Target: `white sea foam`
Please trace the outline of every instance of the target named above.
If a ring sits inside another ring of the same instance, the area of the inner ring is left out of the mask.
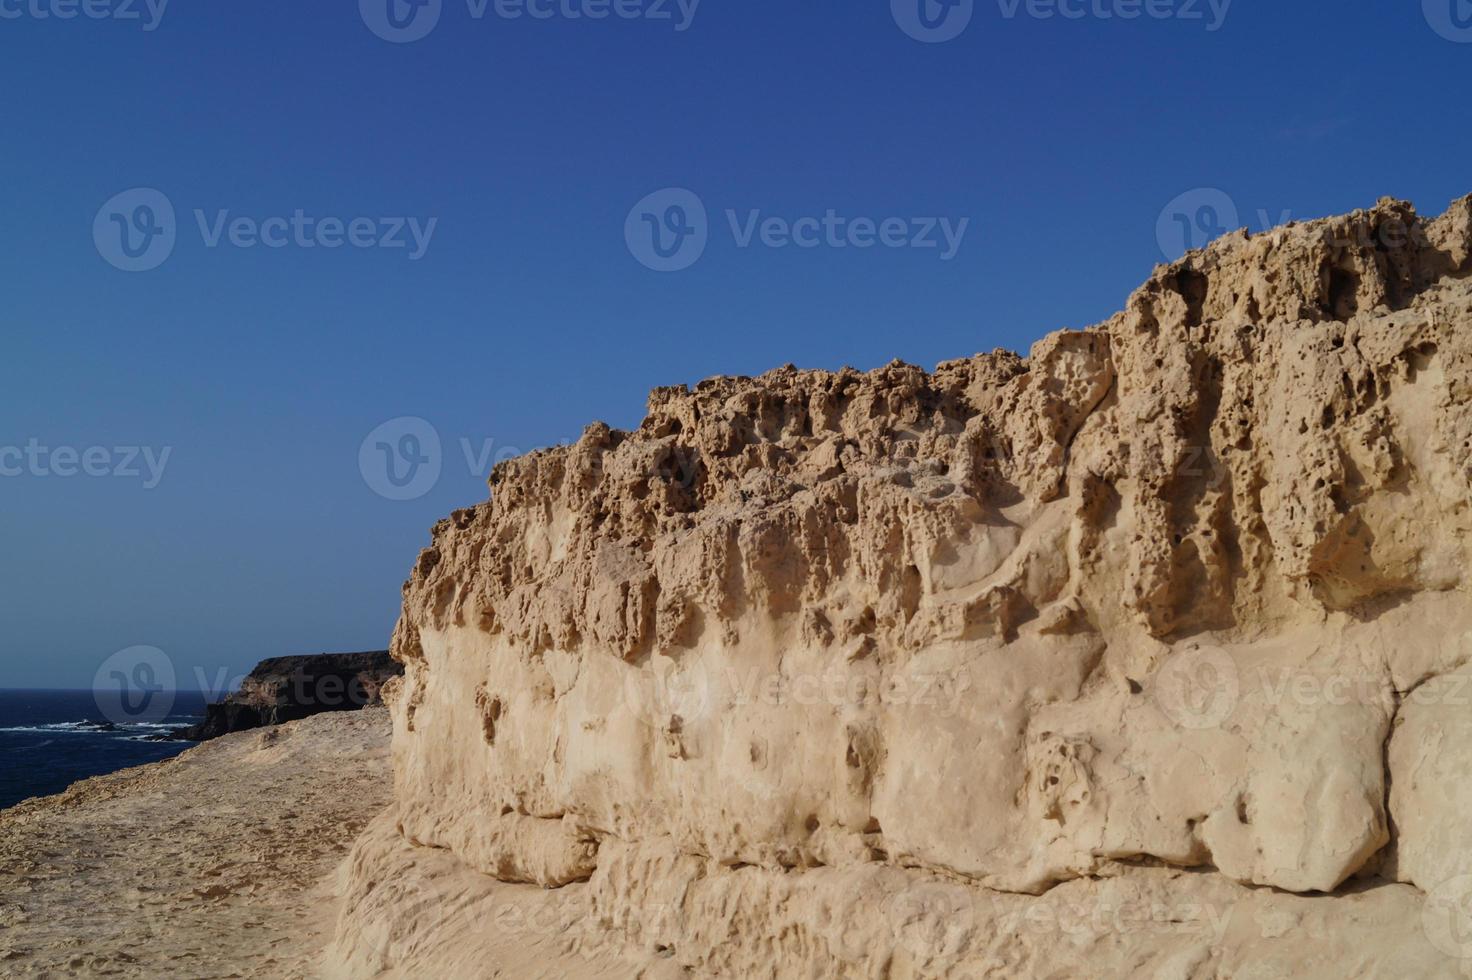
[[[66,722],[5,727],[0,727],[0,733],[59,734],[83,734],[116,735],[128,733],[170,731],[202,720],[201,716],[181,716],[175,720],[164,722],[142,722],[121,724],[112,729],[103,729],[98,727],[104,722]]]

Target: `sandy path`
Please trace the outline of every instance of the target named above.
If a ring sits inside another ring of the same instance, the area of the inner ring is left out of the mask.
[[[333,873],[362,829],[391,802],[388,714],[380,708],[360,713],[323,715],[276,729],[238,734],[204,744],[169,761],[79,783],[65,793],[0,812],[0,973],[8,977],[298,977],[314,975],[335,923]]]

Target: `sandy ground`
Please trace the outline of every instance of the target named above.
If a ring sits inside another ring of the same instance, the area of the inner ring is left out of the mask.
[[[65,793],[0,812],[0,975],[8,977],[104,977],[195,978],[316,976],[335,924],[334,872],[363,828],[390,803],[392,790],[388,715],[380,708],[358,713],[325,715],[273,729],[228,736],[192,749],[173,760],[79,783]]]

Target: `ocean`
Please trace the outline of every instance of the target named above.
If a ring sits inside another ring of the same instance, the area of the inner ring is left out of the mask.
[[[177,692],[166,709],[133,718],[119,712],[92,691],[0,691],[0,810],[30,798],[59,793],[76,781],[170,758],[191,747],[193,743],[147,741],[148,736],[196,723],[204,717],[205,696],[197,692]]]

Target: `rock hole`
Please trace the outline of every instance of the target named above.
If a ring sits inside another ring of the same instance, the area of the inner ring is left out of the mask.
[[[1204,307],[1209,290],[1209,279],[1205,274],[1189,269],[1182,269],[1177,276],[1177,290],[1185,301],[1187,309],[1185,322],[1188,328],[1200,326],[1202,322]]]
[[[1329,271],[1328,302],[1329,311],[1336,319],[1347,320],[1358,312],[1357,294],[1360,283],[1360,276],[1354,271],[1335,268]]]
[[[498,725],[504,713],[504,705],[500,698],[490,696],[486,690],[482,689],[476,692],[476,705],[481,716],[483,735],[483,739],[487,745],[493,745],[497,736]]]

